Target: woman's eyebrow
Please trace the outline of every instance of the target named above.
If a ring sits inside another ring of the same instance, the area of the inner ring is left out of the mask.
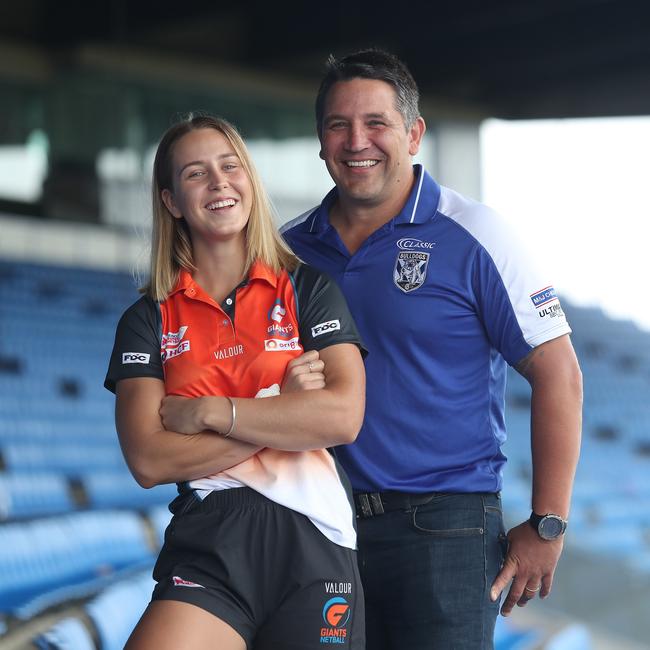
[[[187,163],[181,167],[178,173],[182,174],[185,169],[191,166],[205,164],[206,160],[195,160]],[[233,157],[237,158],[237,154],[233,152],[229,153],[220,154],[216,159],[221,160],[227,158]]]

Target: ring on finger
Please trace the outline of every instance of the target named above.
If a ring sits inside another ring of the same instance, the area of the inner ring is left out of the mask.
[[[530,593],[537,593],[541,588],[541,584],[534,588],[525,587],[525,591],[529,592]]]
[[[313,370],[313,364],[314,366],[313,362],[309,362],[308,367],[310,374]]]

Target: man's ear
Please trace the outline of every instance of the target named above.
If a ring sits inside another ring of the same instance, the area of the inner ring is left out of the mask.
[[[172,192],[168,189],[163,189],[161,193],[161,197],[163,202],[173,217],[179,219],[183,216],[180,210],[176,206]]]
[[[409,130],[409,155],[414,156],[418,153],[422,139],[426,131],[426,125],[424,120],[422,117],[418,117]]]

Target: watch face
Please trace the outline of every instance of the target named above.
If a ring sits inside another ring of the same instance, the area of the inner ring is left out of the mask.
[[[546,539],[554,539],[560,536],[563,532],[563,523],[560,518],[552,516],[546,516],[540,521],[538,529],[540,536]]]

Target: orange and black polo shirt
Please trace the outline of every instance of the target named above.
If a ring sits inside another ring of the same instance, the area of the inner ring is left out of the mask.
[[[251,398],[277,394],[289,361],[308,350],[320,350],[337,343],[354,343],[363,350],[357,330],[340,290],[326,275],[302,263],[294,272],[274,273],[259,261],[251,267],[248,277],[219,304],[196,283],[188,272],[181,272],[177,285],[165,301],[158,303],[146,296],[127,309],[119,323],[104,387],[114,392],[118,380],[133,377],[154,377],[165,381],[166,393],[190,397],[212,395]],[[201,499],[212,490],[247,485],[279,503],[307,515],[326,536],[336,543],[354,548],[356,543],[353,509],[350,498],[341,481],[342,472],[326,449],[296,453],[265,448],[252,458],[226,471],[178,486],[182,489],[193,489]]]

